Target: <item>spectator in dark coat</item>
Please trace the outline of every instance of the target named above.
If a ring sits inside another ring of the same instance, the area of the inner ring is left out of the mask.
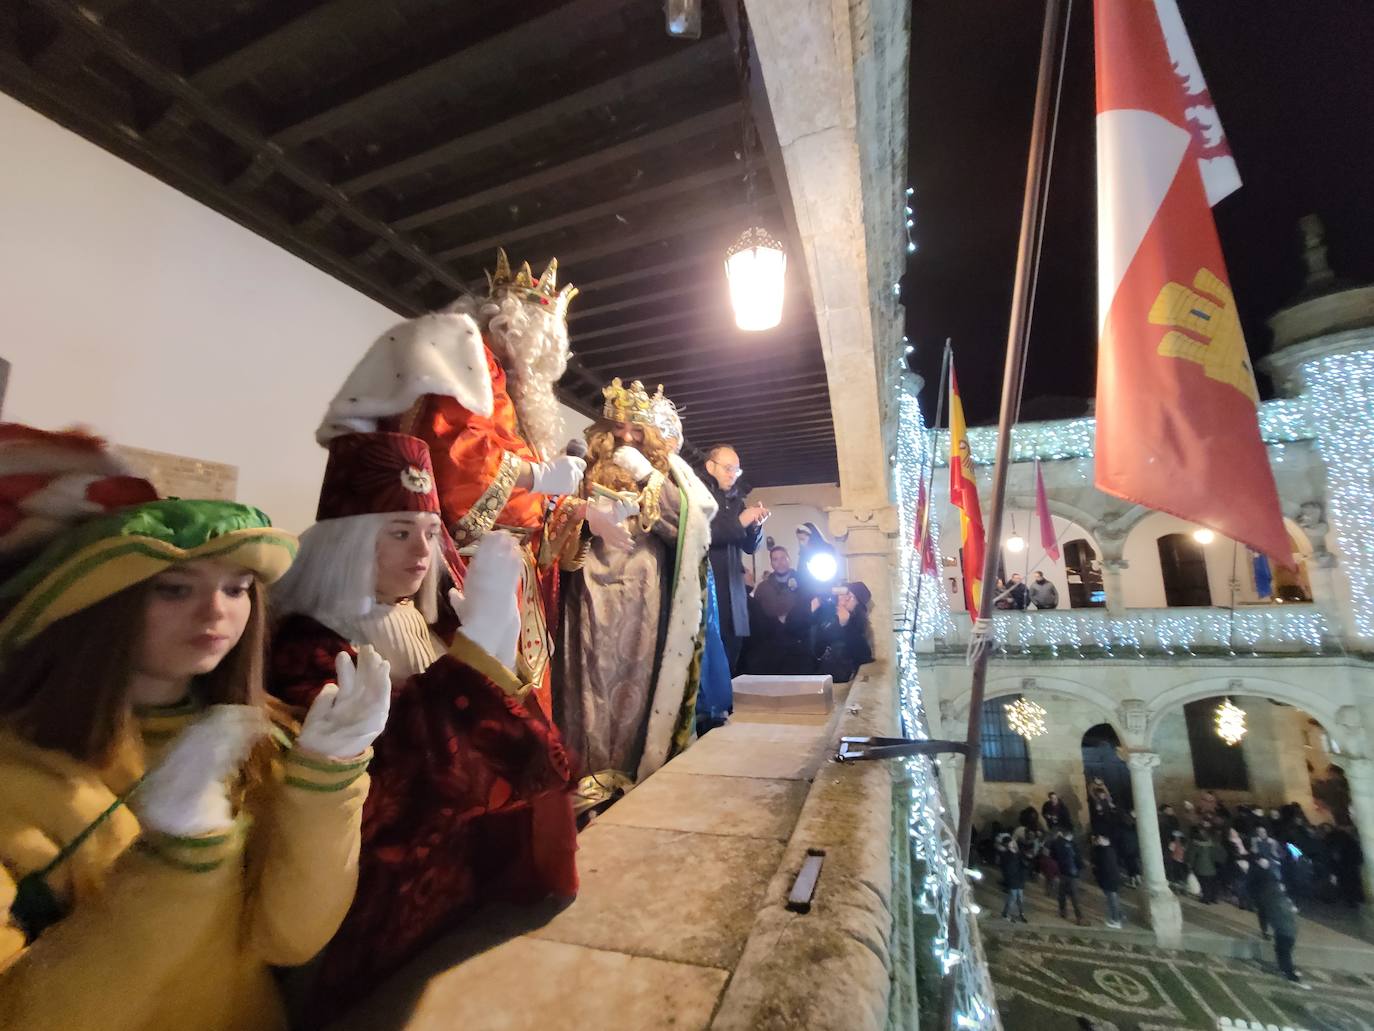
[[[1048,831],[1052,834],[1063,828],[1072,828],[1072,820],[1068,808],[1055,792],[1050,792],[1045,803],[1043,804],[1041,812]]]
[[[868,637],[868,607],[872,595],[862,582],[856,581],[849,584],[838,593],[833,609],[819,610],[813,641],[813,650],[817,663],[816,673],[829,674],[838,684],[851,681],[859,667],[873,659]]]
[[[1292,956],[1297,934],[1297,909],[1279,881],[1268,868],[1269,859],[1260,858],[1255,861],[1251,884],[1260,918],[1262,930],[1266,925],[1272,928],[1277,962],[1281,973],[1289,981],[1306,987],[1293,966]]]
[[[737,673],[743,640],[750,634],[748,598],[744,580],[743,555],[754,553],[762,542],[764,521],[770,516],[768,510],[761,504],[746,507],[743,495],[736,487],[742,471],[738,455],[730,445],[718,445],[710,450],[706,464],[707,481],[720,508],[711,523],[710,561],[717,589],[722,639],[732,675]]]
[[[1082,926],[1087,925],[1082,915],[1079,891],[1079,881],[1082,871],[1082,860],[1070,829],[1062,829],[1052,843],[1050,852],[1058,869],[1059,878],[1058,901],[1059,916],[1067,920],[1067,904],[1071,899],[1077,925]]]
[[[1337,888],[1340,901],[1350,908],[1357,908],[1364,900],[1364,893],[1361,881],[1361,868],[1365,859],[1357,836],[1349,825],[1338,825],[1327,837],[1326,842],[1330,864],[1336,878]]]
[[[998,860],[1001,871],[1005,899],[1002,917],[1010,922],[1027,923],[1024,911],[1024,890],[1027,877],[1028,862],[1021,848],[1009,835],[1004,835],[998,844]],[[1016,912],[1016,917],[1011,916],[1013,907]]]
[[[798,542],[798,560],[797,567],[800,592],[807,603],[814,598],[821,598],[829,593],[832,580],[821,580],[811,571],[811,560],[822,553],[835,557],[834,547],[826,540],[814,523],[806,522],[796,529],[796,535]]]
[[[1122,927],[1123,919],[1121,911],[1119,894],[1122,884],[1122,878],[1116,852],[1108,836],[1099,835],[1094,840],[1092,851],[1092,860],[1097,881],[1105,897],[1107,913],[1106,927],[1117,929]]]

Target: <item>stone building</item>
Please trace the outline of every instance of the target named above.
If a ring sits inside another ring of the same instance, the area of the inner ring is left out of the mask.
[[[1015,431],[1002,557],[1007,575],[1040,571],[1059,588],[1058,609],[1002,612],[994,616],[996,643],[988,678],[983,758],[975,821],[1014,819],[1016,811],[1054,790],[1082,814],[1088,777],[1102,776],[1118,798],[1129,798],[1138,814],[1156,931],[1164,941],[1178,935],[1178,905],[1165,884],[1153,813],[1162,802],[1178,804],[1212,788],[1221,798],[1273,807],[1298,801],[1316,822],[1333,820],[1332,787],[1344,778],[1366,856],[1374,852],[1374,596],[1374,287],[1341,284],[1327,267],[1319,222],[1304,220],[1308,284],[1296,301],[1271,319],[1276,345],[1264,364],[1284,396],[1261,405],[1260,417],[1298,570],[1270,569],[1242,546],[1169,515],[1130,505],[1094,489],[1092,419],[1021,424]],[[962,737],[968,717],[969,678],[964,656],[970,622],[963,608],[955,534],[946,533],[937,605],[921,622],[921,684],[934,735]],[[1018,695],[1044,707],[1047,733],[1028,741],[1008,731],[1003,707]],[[1033,514],[1036,459],[1043,473],[1060,559],[1047,558]],[[1221,742],[1212,726],[1216,708],[1227,697],[1246,713],[1248,733],[1236,747]],[[992,431],[974,430],[969,441],[982,477],[990,474]],[[937,474],[935,484],[942,526],[958,526]],[[942,770],[949,797],[955,797],[956,762]]]

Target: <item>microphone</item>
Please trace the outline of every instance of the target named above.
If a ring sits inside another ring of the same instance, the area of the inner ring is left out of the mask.
[[[565,454],[569,456],[583,458],[585,459],[588,453],[588,447],[585,440],[579,438],[569,439],[565,449]]]

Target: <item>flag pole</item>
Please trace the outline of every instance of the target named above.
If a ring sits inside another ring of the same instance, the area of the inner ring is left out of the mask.
[[[968,732],[958,807],[957,843],[963,864],[969,864],[975,786],[981,750],[982,712],[986,684],[993,591],[986,586],[994,583],[1001,552],[1001,531],[1010,453],[1011,431],[1020,402],[1020,390],[1024,376],[1030,296],[1034,263],[1043,225],[1051,99],[1054,92],[1056,67],[1062,18],[1063,0],[1047,0],[1041,45],[1004,371],[983,579],[974,636],[984,642],[974,653],[968,720]],[[953,1004],[953,978],[947,974],[944,987],[943,1027],[954,1028],[957,1020]],[[952,897],[948,925],[949,948],[952,953],[960,944],[955,908],[959,903],[957,891]]]

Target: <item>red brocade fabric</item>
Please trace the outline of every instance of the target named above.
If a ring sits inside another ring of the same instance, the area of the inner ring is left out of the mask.
[[[533,903],[550,896],[571,897],[577,891],[575,821],[571,806],[568,761],[557,732],[540,716],[509,696],[482,674],[445,654],[427,670],[395,688],[387,727],[374,744],[370,790],[363,812],[359,881],[355,900],[337,935],[323,953],[306,1011],[313,1026],[337,1016],[438,935],[452,928],[475,904],[498,900]],[[303,712],[324,684],[334,680],[334,658],[340,650],[354,651],[344,639],[308,616],[294,615],[285,620],[274,637],[270,662],[270,689],[277,697]]]

